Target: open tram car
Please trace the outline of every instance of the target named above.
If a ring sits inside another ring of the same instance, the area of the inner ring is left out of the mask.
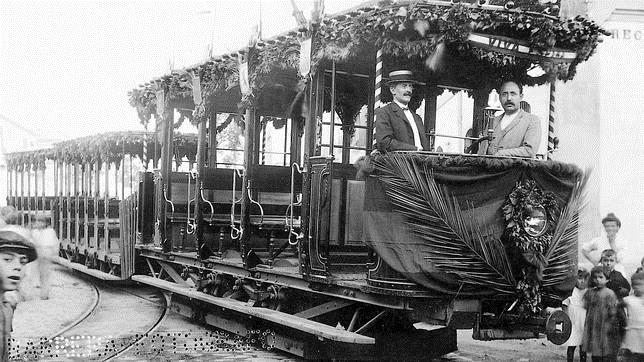
[[[48,214],[62,241],[61,254],[78,270],[106,280],[134,280],[171,292],[175,310],[229,331],[251,337],[265,344],[307,358],[375,359],[441,355],[456,349],[456,328],[473,328],[475,339],[532,338],[544,333],[555,343],[563,343],[569,332],[569,322],[563,313],[549,313],[574,286],[577,262],[577,221],[580,198],[587,175],[574,166],[551,160],[548,153],[536,160],[471,155],[476,146],[464,133],[450,135],[465,140],[460,153],[439,151],[439,95],[465,92],[474,99],[469,136],[483,134],[489,121],[488,96],[499,80],[508,75],[530,86],[573,77],[576,65],[590,57],[603,30],[585,19],[562,20],[546,13],[556,8],[538,1],[518,1],[514,10],[504,2],[401,1],[394,3],[374,2],[331,17],[315,18],[296,31],[252,43],[249,47],[156,79],[131,91],[130,100],[145,125],[155,119],[154,132],[122,132],[63,142],[47,150],[8,154],[8,203],[23,211],[25,221]],[[416,89],[411,105],[424,115],[425,130],[431,137],[433,150],[421,152],[372,153],[375,102],[388,102],[384,76],[397,67],[412,69],[425,85]],[[540,66],[545,74],[532,78],[527,71]],[[177,132],[193,126],[194,133]],[[363,163],[358,174],[354,164]]]

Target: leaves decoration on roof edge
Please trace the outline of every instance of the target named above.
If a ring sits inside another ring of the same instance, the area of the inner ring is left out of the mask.
[[[560,19],[532,12],[510,11],[492,11],[459,4],[444,6],[415,2],[402,5],[383,0],[376,6],[352,16],[345,14],[325,19],[319,25],[313,46],[312,69],[323,59],[342,61],[358,55],[362,44],[373,44],[383,49],[384,54],[401,57],[424,59],[431,55],[437,45],[443,42],[451,45],[464,57],[471,57],[487,63],[489,67],[506,67],[522,63],[515,57],[491,51],[484,51],[469,45],[467,39],[472,32],[503,36],[525,41],[531,49],[541,52],[557,49],[565,49],[577,52],[577,58],[571,63],[539,62],[547,75],[534,80],[532,84],[542,84],[552,79],[571,80],[575,74],[577,65],[590,57],[601,40],[600,36],[609,34],[594,22],[579,16],[573,19]],[[260,80],[276,70],[296,69],[299,58],[299,45],[294,36],[287,36],[276,40],[268,41],[255,50],[252,60],[255,73],[250,75],[253,79],[251,87],[262,87],[267,83]],[[206,102],[219,92],[229,90],[239,84],[238,58],[226,56],[215,63],[212,59],[198,67],[201,79],[202,95]],[[156,94],[147,87],[132,90],[129,94],[129,103],[136,108],[142,124],[146,125],[156,112]],[[173,74],[164,78],[163,83],[168,87],[169,99],[191,98],[191,90],[188,84],[178,76]],[[253,102],[252,96],[242,99],[242,105]]]

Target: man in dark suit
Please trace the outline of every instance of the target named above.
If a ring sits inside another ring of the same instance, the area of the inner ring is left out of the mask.
[[[520,83],[513,81],[505,81],[499,89],[499,98],[504,110],[503,114],[494,118],[492,122],[493,136],[492,140],[482,141],[478,153],[484,155],[506,156],[534,158],[540,143],[541,137],[541,129],[540,120],[536,116],[526,112],[520,108],[520,104],[523,98],[523,87]]]
[[[422,83],[413,79],[413,75],[411,71],[407,70],[398,70],[390,73],[388,83],[393,99],[391,103],[379,108],[375,112],[375,136],[377,144],[377,149],[382,152],[403,150],[408,151],[415,151],[430,150],[429,141],[425,133],[424,126],[421,118],[408,108],[414,86]]]

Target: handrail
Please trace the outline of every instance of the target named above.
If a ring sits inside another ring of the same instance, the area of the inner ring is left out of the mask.
[[[165,202],[170,204],[171,208],[171,214],[173,215],[175,211],[174,203],[170,200],[167,197],[167,186],[164,182],[163,191],[163,195]]]
[[[208,204],[211,210],[210,215],[209,222],[212,222],[214,217],[214,212],[215,212],[214,208],[213,203],[205,198],[204,194],[203,179],[200,183],[200,194],[201,198],[204,202]]]
[[[187,211],[186,226],[186,230],[188,234],[193,234],[196,230],[196,220],[190,217],[190,206],[193,201],[197,202],[196,201],[197,194],[195,191],[195,197],[191,199],[190,194],[191,178],[196,179],[198,175],[198,171],[192,169],[189,173],[187,177],[188,178],[187,187]]]
[[[293,232],[294,218],[294,206],[302,206],[302,198],[300,193],[298,201],[294,203],[293,201],[295,197],[295,171],[301,175],[303,172],[298,163],[294,162],[291,166],[291,177],[289,206],[288,206],[285,217],[286,219],[285,221],[289,229],[289,237],[288,241],[290,245],[296,245],[303,235]],[[295,242],[291,242],[291,236],[295,236]]]
[[[232,191],[232,203],[230,217],[231,234],[231,238],[234,239],[240,238],[243,234],[243,228],[240,221],[240,228],[236,228],[234,219],[235,217],[235,207],[237,202],[241,202],[241,199],[237,200],[236,197],[236,176],[242,178],[243,176],[244,168],[240,169],[234,169],[232,177],[233,178],[232,183],[233,184]]]
[[[259,207],[260,211],[260,219],[259,224],[262,224],[264,219],[264,211],[262,205],[258,202],[253,199],[251,193],[252,188],[251,186],[251,182],[249,179],[247,187],[247,192],[249,200],[252,203],[250,204],[255,204]]]

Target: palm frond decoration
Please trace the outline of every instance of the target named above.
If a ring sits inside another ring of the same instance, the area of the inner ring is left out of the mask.
[[[549,246],[545,252],[546,266],[544,270],[544,278],[543,287],[555,286],[565,280],[570,274],[572,265],[574,265],[578,250],[577,229],[578,231],[579,216],[581,212],[588,203],[584,196],[586,187],[590,176],[590,170],[586,170],[578,180],[573,190],[569,201],[561,212]]]
[[[514,294],[516,284],[509,259],[502,242],[478,224],[472,216],[471,207],[464,213],[455,197],[450,197],[444,186],[439,186],[435,181],[432,168],[417,157],[400,154],[390,154],[378,161],[386,163],[377,178],[387,186],[385,192],[390,199],[395,210],[405,216],[406,222],[417,236],[431,247],[425,259],[434,264],[437,270],[457,276],[460,283],[472,285],[479,287],[483,286],[504,294]]]

